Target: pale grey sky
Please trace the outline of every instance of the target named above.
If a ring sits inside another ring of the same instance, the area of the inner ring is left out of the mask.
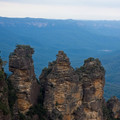
[[[120,0],[0,0],[0,16],[9,17],[30,17],[41,18],[60,19],[80,19],[101,20],[120,20]]]

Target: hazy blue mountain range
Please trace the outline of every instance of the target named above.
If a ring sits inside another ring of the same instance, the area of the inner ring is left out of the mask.
[[[120,21],[97,21],[75,20],[54,20],[34,18],[8,18],[0,17],[0,45],[1,55],[3,59],[8,61],[8,57],[10,53],[14,50],[16,45],[19,44],[27,44],[32,46],[35,50],[34,58],[35,68],[36,73],[37,77],[40,75],[42,69],[48,65],[48,62],[55,60],[55,55],[57,54],[58,50],[64,50],[67,54],[71,61],[72,66],[75,68],[76,67],[80,67],[83,63],[86,58],[91,57],[99,58],[101,61],[106,70],[106,76],[105,97],[108,99],[110,96],[115,95],[119,97],[120,99],[120,43]],[[6,66],[6,72],[8,72],[8,66]]]

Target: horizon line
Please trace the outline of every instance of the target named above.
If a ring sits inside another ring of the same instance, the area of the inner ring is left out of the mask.
[[[13,16],[15,17],[9,16],[11,17],[7,16],[0,16],[0,18],[4,18],[13,19],[28,19],[26,18],[31,19],[40,19],[53,20],[62,20],[60,21],[64,20],[62,21],[67,20],[80,21],[120,21],[120,19],[81,19],[67,18],[49,18],[35,17],[26,17],[28,16],[24,17],[17,17]]]

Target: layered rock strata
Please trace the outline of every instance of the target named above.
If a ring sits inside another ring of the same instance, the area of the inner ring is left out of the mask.
[[[103,120],[102,105],[103,107],[103,96],[104,90],[103,90],[105,82],[105,77],[104,79],[105,73],[105,71],[100,62],[98,59],[90,58],[84,61],[84,65],[78,70],[76,72],[78,73],[83,86],[83,97],[82,101],[84,117],[83,120]]]
[[[41,85],[45,92],[44,93],[44,105],[47,110],[48,110],[50,117],[51,118],[55,120],[103,120],[102,109],[103,89],[105,80],[104,77],[105,72],[99,60],[91,58],[85,61],[84,65],[80,68],[75,71],[70,65],[70,63],[69,59],[63,51],[59,51],[56,61],[53,62],[49,64],[48,68],[44,69],[40,77]]]
[[[41,76],[40,77],[41,84],[45,85],[44,86],[45,93],[44,94],[44,105],[47,109],[49,113],[51,118],[55,120],[61,120],[59,119],[68,120],[73,120],[74,118],[73,113],[77,108],[78,107],[82,104],[82,96],[83,91],[82,89],[82,85],[79,81],[79,77],[75,72],[74,70],[70,65],[69,59],[63,51],[59,51],[58,55],[57,56],[57,60],[50,64],[47,71],[49,71],[46,77],[44,69],[43,72]]]
[[[103,97],[103,90],[105,82],[105,71],[98,59],[90,58],[84,61],[84,65],[81,67],[74,70],[70,65],[69,59],[63,51],[59,51],[56,60],[48,64],[48,68],[43,69],[42,73],[40,76],[40,80],[41,90],[35,77],[34,68],[32,57],[34,50],[29,46],[22,45],[18,45],[14,52],[10,54],[9,59],[9,69],[13,74],[7,79],[5,72],[4,74],[3,62],[0,57],[0,120],[21,120],[25,119],[34,120],[39,120],[43,119],[48,120],[120,120],[120,103],[119,98],[113,97],[106,102]],[[39,101],[37,104],[37,99]],[[39,94],[39,99],[38,97]]]
[[[34,67],[32,57],[33,52],[34,54],[34,50],[29,46],[22,45],[18,45],[14,52],[10,54],[9,59],[9,69],[12,73],[12,74],[9,78],[9,79],[12,83],[16,92],[17,99],[13,108],[14,114],[18,114],[18,112],[25,114],[29,109],[32,105],[36,103],[37,96],[39,88],[37,82],[34,71]]]

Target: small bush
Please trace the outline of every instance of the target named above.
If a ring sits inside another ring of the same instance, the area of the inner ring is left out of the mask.
[[[84,63],[86,63],[91,62],[95,60],[93,57],[91,57],[89,58],[85,60],[84,59]]]
[[[59,104],[56,100],[56,104],[54,105],[58,106]]]
[[[16,55],[15,52],[11,52],[9,56],[9,58],[14,55]]]
[[[44,77],[48,77],[47,76],[51,71],[52,69],[46,67],[41,71],[44,73]]]
[[[0,81],[4,79],[5,79],[4,71],[1,70],[0,73]]]
[[[32,118],[33,116],[37,114],[39,116],[40,120],[45,120],[46,114],[46,108],[45,110],[41,104],[38,104],[30,108],[28,113],[26,114]]]
[[[85,69],[82,65],[80,68],[76,68],[75,72],[79,74],[81,72],[85,72]]]
[[[18,49],[22,48],[32,52],[33,53],[34,53],[34,49],[29,46],[31,45],[16,45],[17,50]]]
[[[102,110],[103,108],[103,117],[107,120],[120,120],[119,118],[117,119],[113,117],[113,113],[110,109],[105,106],[103,106]]]
[[[0,108],[2,111],[4,115],[8,115],[9,113],[9,111],[7,105],[0,101]]]
[[[53,62],[49,62],[48,65],[50,67],[54,66],[56,63],[56,61],[51,61]]]
[[[2,60],[0,56],[0,66],[2,64]]]
[[[19,116],[20,120],[27,120],[24,114],[20,113],[19,112]]]
[[[10,80],[8,79],[7,78],[8,90],[9,88],[8,95],[8,100],[11,112],[13,115],[13,106],[15,103],[17,99],[16,92]]]

